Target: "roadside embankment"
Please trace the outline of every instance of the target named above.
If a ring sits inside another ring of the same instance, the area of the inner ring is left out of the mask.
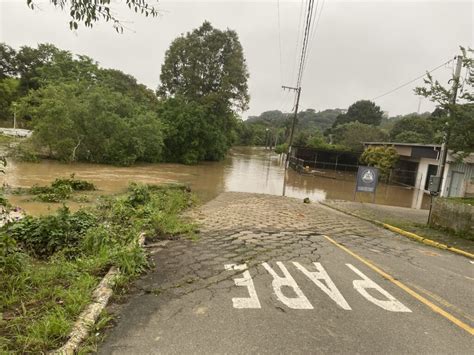
[[[397,229],[407,232],[405,236],[415,239],[425,240],[427,244],[437,246],[433,243],[437,243],[474,254],[474,241],[462,237],[446,230],[427,226],[428,215],[428,211],[401,207],[380,205],[374,204],[349,201],[335,200],[328,200],[321,203],[327,206],[352,215],[374,222],[379,222],[380,225],[385,224],[395,227],[391,230],[403,235]],[[409,236],[408,234],[416,235],[416,237]]]
[[[124,287],[148,267],[147,257],[137,238],[144,235],[149,239],[171,237],[192,232],[194,227],[180,218],[179,213],[193,204],[193,195],[181,186],[164,186],[132,184],[123,195],[102,197],[95,206],[72,212],[66,207],[59,209],[56,213],[39,217],[25,216],[19,220],[9,222],[0,228],[0,353],[44,353],[60,347],[72,337],[84,337],[85,327],[78,333],[74,324],[96,319],[98,314],[84,311],[106,302],[110,296],[110,286],[115,289]],[[99,284],[103,284],[109,288],[101,291]],[[110,275],[101,283],[105,274]],[[86,315],[78,320],[79,314]]]

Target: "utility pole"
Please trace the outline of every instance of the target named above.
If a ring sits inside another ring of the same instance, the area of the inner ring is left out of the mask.
[[[16,129],[16,103],[13,103],[14,115],[13,124],[13,128]]]
[[[445,128],[445,132],[442,146],[441,163],[439,167],[439,172],[438,176],[440,177],[439,183],[440,193],[441,196],[443,193],[443,189],[442,189],[444,174],[448,152],[448,146],[450,135],[450,128],[447,122],[447,127]],[[459,87],[460,75],[462,67],[462,56],[457,56],[457,60],[455,72],[453,79],[453,94],[451,100],[452,107],[456,104],[457,92]],[[453,115],[452,110],[450,110],[449,115],[451,116]]]
[[[296,101],[294,117],[293,116],[292,126],[290,134],[289,146],[288,151],[287,160],[288,162],[292,149],[293,139],[296,123],[298,111],[299,101],[300,99],[301,87],[296,87],[298,88],[286,86],[282,86],[283,90],[284,89],[292,90],[297,92],[297,97]]]

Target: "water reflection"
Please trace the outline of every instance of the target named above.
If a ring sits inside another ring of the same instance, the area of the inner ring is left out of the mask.
[[[281,195],[283,190],[284,170],[284,163],[281,156],[260,148],[236,147],[231,150],[227,158],[220,162],[208,162],[192,166],[173,164],[142,164],[131,167],[117,167],[105,165],[77,163],[73,164],[64,164],[53,161],[44,161],[38,164],[32,163],[9,162],[3,182],[15,187],[28,187],[35,184],[47,185],[56,178],[68,176],[73,173],[79,178],[91,181],[101,190],[97,193],[108,194],[123,191],[131,181],[150,183],[179,182],[190,185],[204,203],[224,191],[252,192]],[[308,197],[312,200],[336,199],[353,200],[355,179],[353,175],[341,176],[345,179],[335,179],[318,176],[301,175],[291,170],[287,170],[286,196],[301,198]],[[381,204],[411,207],[417,204],[424,208],[428,208],[428,199],[419,191],[396,186],[379,184],[375,202]],[[23,196],[10,196],[12,203],[23,207],[31,214],[42,214],[61,205],[59,204],[48,204],[25,200]],[[357,194],[357,201],[371,202],[373,197],[368,194]],[[67,204],[76,209],[80,204],[72,202]]]

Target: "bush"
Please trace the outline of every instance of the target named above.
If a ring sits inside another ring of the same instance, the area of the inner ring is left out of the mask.
[[[277,145],[275,148],[275,153],[280,154],[287,153],[289,147],[287,143],[282,143],[284,144]]]
[[[388,146],[378,146],[374,147],[368,147],[363,153],[360,158],[361,162],[366,164],[369,166],[377,167],[380,171],[381,177],[383,178],[387,178],[390,171],[395,165],[399,158],[397,151],[394,147]]]
[[[92,213],[82,210],[72,214],[67,207],[63,207],[54,215],[35,217],[27,216],[16,222],[7,224],[0,232],[0,235],[9,235],[18,243],[21,248],[32,256],[42,259],[46,258],[63,249],[76,247],[89,228],[97,224],[97,219]]]

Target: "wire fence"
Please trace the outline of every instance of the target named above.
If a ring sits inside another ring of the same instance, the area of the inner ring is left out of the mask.
[[[289,164],[291,168],[301,174],[305,174],[318,176],[335,179],[348,180],[355,180],[359,164],[343,164],[336,162],[313,161],[300,159],[295,157],[290,157]],[[417,171],[394,168],[390,170],[390,171],[383,181],[388,184],[399,185],[409,187],[413,187],[417,186]]]

